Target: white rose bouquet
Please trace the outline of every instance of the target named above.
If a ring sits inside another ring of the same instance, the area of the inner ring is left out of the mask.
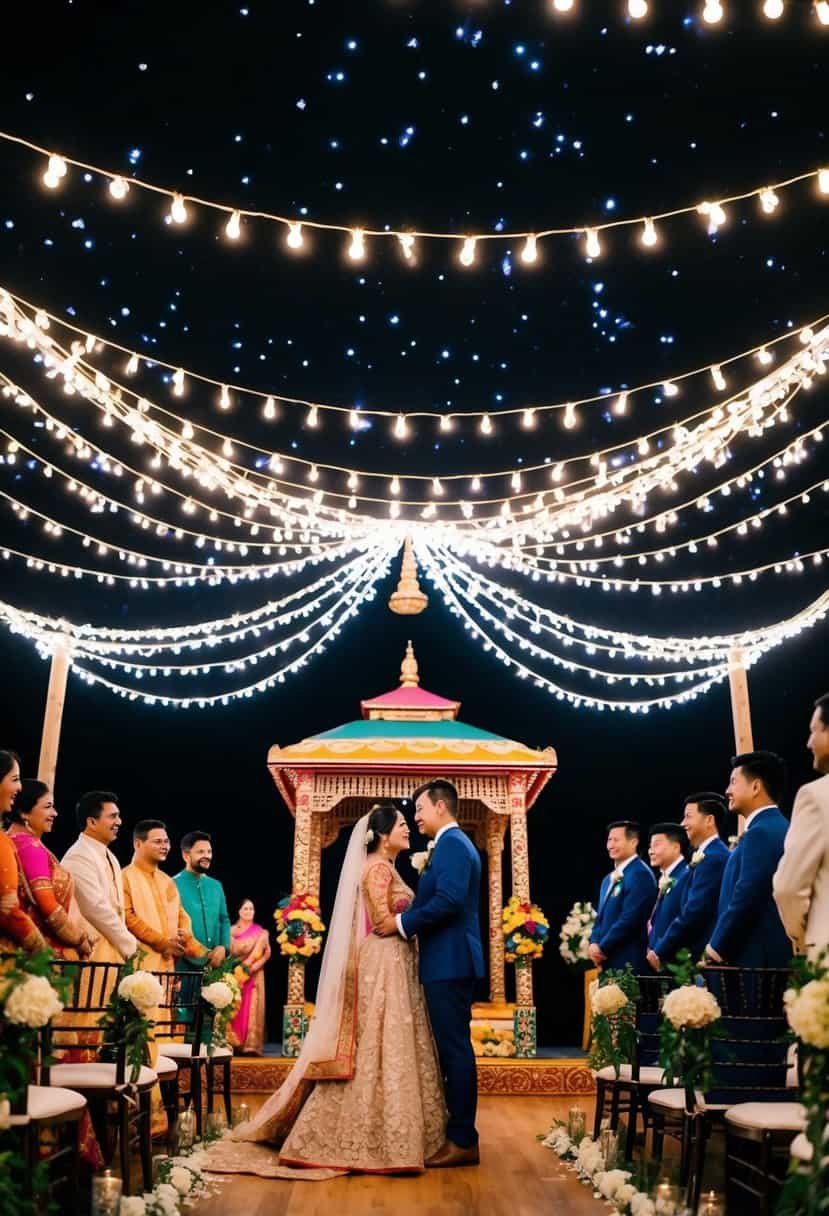
[[[5,1019],[9,1022],[32,1029],[39,1029],[49,1024],[55,1015],[61,1012],[63,1006],[49,978],[39,975],[31,975],[12,986],[6,997],[3,1012]]]
[[[159,1005],[164,1000],[164,990],[156,976],[149,972],[142,970],[138,970],[124,976],[118,986],[118,995],[123,999],[131,1002],[140,1013],[145,1014]]]
[[[710,1025],[721,1017],[721,1009],[716,999],[708,989],[693,985],[684,985],[670,992],[665,996],[661,1012],[678,1030],[689,1027],[697,1029]]]
[[[590,997],[591,1007],[594,1014],[609,1016],[618,1012],[628,1004],[628,998],[616,982],[601,986],[596,982],[591,986]]]
[[[559,952],[564,961],[574,967],[587,967],[592,966],[587,952],[596,918],[596,912],[591,902],[575,902],[560,930],[560,939]]]
[[[666,1085],[671,1086],[681,1083],[705,1091],[710,1089],[713,1080],[711,1042],[723,1033],[718,1025],[722,1013],[714,994],[701,984],[696,967],[687,950],[682,950],[670,969],[678,985],[666,994],[662,1003],[659,1031],[659,1060],[664,1070]]]
[[[129,1083],[134,1084],[148,1058],[150,1034],[154,1021],[147,1015],[163,1002],[165,993],[162,984],[155,975],[141,969],[142,953],[140,952],[123,965],[119,983],[112,993],[106,1011],[98,1022],[103,1032],[101,1054],[103,1059],[118,1060],[120,1051],[124,1051],[126,1062],[129,1066]]]
[[[812,979],[798,989],[788,989],[784,995],[785,1011],[790,1028],[801,1042],[820,1050],[829,1049],[829,977],[822,979]]]
[[[233,991],[227,982],[221,980],[209,984],[202,988],[201,997],[216,1010],[220,1011],[232,1004],[234,997]]]
[[[815,1205],[825,1204],[826,1167],[829,1162],[829,1138],[827,1134],[826,1112],[829,1107],[829,946],[818,952],[813,952],[808,956],[798,956],[793,960],[791,986],[783,995],[786,1015],[792,1034],[797,1038],[798,1070],[800,1077],[800,1100],[805,1110],[806,1120],[805,1133],[811,1149],[810,1161],[788,1178],[780,1197],[778,1210],[793,1212],[818,1210]]]
[[[590,1067],[596,1070],[612,1065],[618,1077],[622,1064],[631,1062],[635,1041],[635,1004],[639,997],[639,985],[629,964],[624,970],[609,970],[590,986],[591,1028],[591,1050],[589,1058]]]

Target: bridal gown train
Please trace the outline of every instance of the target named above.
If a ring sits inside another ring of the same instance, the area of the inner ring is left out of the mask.
[[[256,1141],[283,1142],[279,1155],[260,1144],[225,1140],[210,1151],[209,1171],[256,1173],[272,1177],[312,1177],[308,1170],[389,1173],[418,1171],[443,1142],[447,1117],[437,1055],[418,974],[417,944],[396,936],[381,938],[370,931],[386,913],[406,910],[414,896],[390,863],[370,856],[363,874],[362,889],[365,920],[357,958],[355,1042],[352,1079],[316,1081],[297,1115],[295,1102],[287,1120],[283,1108],[269,1121],[267,1104],[254,1120]]]

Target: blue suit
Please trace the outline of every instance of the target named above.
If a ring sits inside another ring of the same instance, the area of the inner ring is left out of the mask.
[[[611,884],[612,874],[606,875],[601,886],[598,912],[590,942],[597,944],[606,957],[602,965],[603,970],[622,969],[629,962],[637,975],[646,972],[646,955],[648,940],[648,920],[656,902],[657,886],[652,870],[636,855],[624,869],[621,879]]]
[[[694,962],[700,959],[709,940],[716,919],[718,903],[723,874],[730,855],[727,846],[717,836],[705,847],[703,859],[695,866],[690,866],[687,880],[684,886],[680,912],[664,929],[660,935],[652,935],[650,945],[661,961],[674,959],[681,949],[688,949]]]
[[[661,939],[675,919],[679,916],[691,871],[686,861],[681,859],[670,874],[672,884],[666,893],[657,897],[657,902],[652,914],[648,945],[650,949],[655,949],[654,943]],[[675,960],[673,956],[663,957],[657,950],[662,965]]]
[[[787,967],[792,957],[792,946],[780,919],[773,895],[773,877],[783,853],[788,822],[776,806],[759,811],[728,858],[721,887],[717,918],[710,940],[711,946],[728,965],[748,967]]]
[[[470,1034],[470,1022],[475,980],[486,974],[478,913],[481,865],[477,849],[456,825],[443,831],[432,852],[429,867],[422,872],[414,902],[399,918],[405,937],[419,937],[420,973],[445,1083],[449,1116],[446,1138],[463,1149],[476,1145],[478,1138],[475,1123],[477,1100],[477,1072]]]

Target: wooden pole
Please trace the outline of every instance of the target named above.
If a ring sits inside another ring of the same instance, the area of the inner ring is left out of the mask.
[[[732,647],[729,652],[729,678],[735,745],[735,750],[737,754],[754,750],[753,736],[747,676],[742,648]],[[742,834],[744,827],[744,817],[738,816],[738,832]]]
[[[52,654],[37,776],[53,790],[55,777],[68,675],[71,663],[66,638],[58,637]]]

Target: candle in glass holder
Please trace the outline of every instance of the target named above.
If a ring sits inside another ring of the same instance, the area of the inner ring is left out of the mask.
[[[586,1115],[584,1110],[578,1106],[574,1106],[569,1109],[568,1116],[568,1134],[571,1140],[579,1141],[584,1137],[586,1128]]]
[[[177,1138],[179,1151],[190,1149],[194,1145],[197,1128],[195,1110],[189,1106],[179,1114],[177,1125]]]
[[[722,1194],[716,1191],[712,1190],[702,1194],[700,1198],[697,1210],[697,1216],[724,1216],[725,1210],[724,1198]]]
[[[233,1111],[233,1126],[237,1127],[249,1121],[251,1116],[249,1105],[243,1102],[237,1105]]]
[[[91,1216],[118,1216],[122,1191],[122,1179],[115,1177],[108,1168],[100,1175],[93,1177],[91,1192]]]
[[[207,1112],[205,1127],[205,1135],[207,1140],[213,1140],[221,1138],[227,1130],[227,1120],[224,1111]]]
[[[605,1170],[611,1170],[615,1168],[618,1154],[618,1132],[613,1130],[609,1126],[601,1128],[599,1143]]]
[[[680,1188],[666,1179],[663,1179],[657,1182],[653,1195],[656,1212],[660,1216],[675,1216],[680,1206]]]

